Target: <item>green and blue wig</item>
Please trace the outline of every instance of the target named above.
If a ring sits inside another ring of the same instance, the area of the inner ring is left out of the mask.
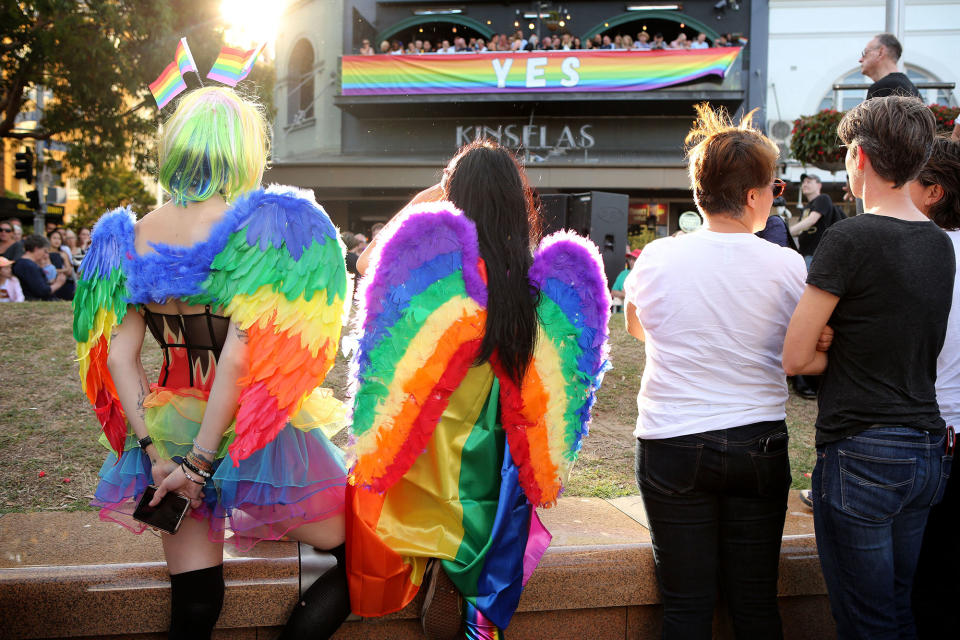
[[[181,99],[174,114],[162,125],[159,141],[159,183],[178,205],[184,206],[189,202],[203,202],[218,193],[229,202],[244,193],[259,186],[266,166],[270,143],[269,129],[262,106],[226,87],[207,87],[190,92]]]

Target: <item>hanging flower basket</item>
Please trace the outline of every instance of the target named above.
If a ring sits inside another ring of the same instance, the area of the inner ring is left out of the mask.
[[[937,132],[950,134],[952,132],[956,119],[960,113],[960,108],[954,107],[949,107],[938,104],[931,104],[929,107],[935,116],[937,123]]]
[[[811,165],[826,171],[836,172],[843,169],[845,152],[837,135],[837,127],[845,113],[828,109],[811,116],[802,116],[794,121],[790,146],[791,155],[804,166]]]

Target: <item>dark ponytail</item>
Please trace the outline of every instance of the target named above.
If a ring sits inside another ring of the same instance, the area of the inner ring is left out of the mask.
[[[532,262],[532,247],[539,241],[540,219],[524,172],[512,153],[493,142],[478,140],[462,148],[449,164],[445,172],[444,190],[446,197],[476,223],[480,254],[486,264],[488,280],[488,300],[486,330],[477,363],[487,362],[496,350],[505,371],[517,384],[521,382],[531,359],[537,330],[536,308],[538,293],[528,282],[528,272]]]

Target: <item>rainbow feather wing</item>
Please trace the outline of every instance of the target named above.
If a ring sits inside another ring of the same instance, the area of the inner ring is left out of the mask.
[[[309,192],[273,187],[246,195],[236,203],[237,224],[222,250],[214,257],[209,276],[203,285],[204,293],[188,300],[195,303],[213,302],[224,306],[226,314],[248,335],[248,372],[237,382],[241,387],[236,423],[236,437],[229,449],[235,465],[271,441],[300,407],[305,398],[320,385],[333,364],[340,335],[347,283],[343,246],[336,228]]]
[[[558,232],[545,239],[537,251],[528,277],[541,293],[538,313],[540,324],[533,357],[520,389],[500,374],[504,425],[523,488],[532,505],[548,506],[555,503],[579,452],[582,438],[586,435],[594,398],[606,367],[610,299],[600,256],[593,244],[571,232]]]
[[[394,484],[411,466],[424,449],[453,393],[476,359],[485,328],[487,292],[480,268],[476,226],[448,201],[412,207],[376,249],[370,275],[363,281],[361,295],[363,307],[359,323],[362,334],[353,364],[355,390],[351,430],[356,461],[352,474],[355,483],[382,492]]]
[[[124,258],[132,256],[134,215],[129,209],[117,209],[104,215],[94,228],[91,247],[81,263],[73,306],[73,332],[77,347],[81,384],[96,413],[108,442],[119,458],[122,453],[127,431],[126,419],[107,365],[112,330],[122,322],[127,310],[127,290],[123,264]]]

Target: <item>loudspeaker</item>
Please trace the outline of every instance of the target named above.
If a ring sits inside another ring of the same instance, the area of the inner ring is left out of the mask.
[[[595,191],[570,195],[567,216],[567,227],[594,242],[600,250],[609,288],[625,266],[629,197],[625,194]]]
[[[555,232],[566,228],[567,224],[567,220],[568,206],[570,198],[569,194],[540,194],[542,221],[542,234],[545,236]]]

